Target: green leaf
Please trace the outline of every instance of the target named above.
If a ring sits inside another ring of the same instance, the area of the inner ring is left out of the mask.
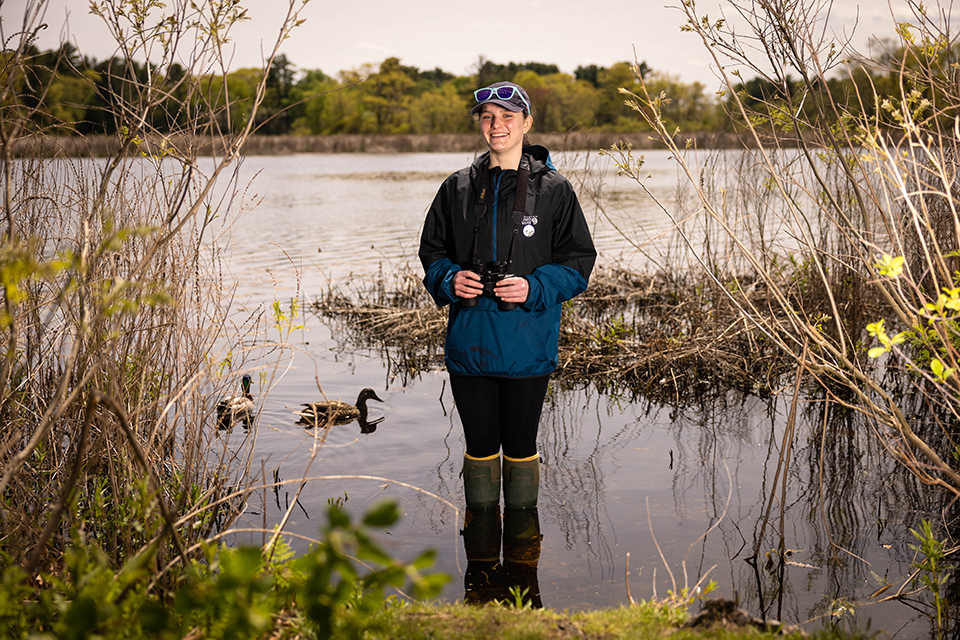
[[[378,528],[382,528],[392,525],[398,521],[400,516],[400,511],[396,503],[392,501],[383,501],[373,507],[366,515],[363,521],[366,526]]]
[[[428,549],[423,552],[414,560],[412,564],[416,569],[420,570],[428,568],[434,564],[436,556],[436,549]]]
[[[350,524],[350,519],[347,513],[335,505],[330,505],[328,508],[328,517],[331,527],[343,529],[349,528]]]
[[[950,367],[946,367],[943,362],[936,358],[933,358],[930,364],[931,370],[939,382],[943,382],[955,373],[955,369]]]
[[[875,267],[881,275],[894,278],[899,277],[902,273],[905,260],[904,256],[892,257],[888,254],[883,254],[882,258],[875,264]]]

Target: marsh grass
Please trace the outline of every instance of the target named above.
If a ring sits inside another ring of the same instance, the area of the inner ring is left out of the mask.
[[[673,401],[698,399],[734,388],[757,393],[770,393],[792,366],[757,328],[743,320],[724,294],[697,280],[695,272],[639,273],[614,266],[598,266],[585,293],[564,305],[559,346],[559,367],[553,378],[559,384],[573,385],[587,378],[601,390],[615,389],[653,398]],[[378,275],[369,281],[331,286],[311,304],[314,311],[336,326],[335,334],[351,346],[379,347],[390,364],[391,374],[404,379],[441,367],[447,310],[436,307],[413,271]],[[761,286],[740,293],[760,306],[766,294]],[[731,281],[726,286],[737,287],[743,282]]]
[[[244,142],[244,155],[285,155],[298,153],[436,153],[479,152],[485,150],[482,140],[474,133],[466,134],[416,134],[380,135],[364,134],[300,135],[254,135]],[[42,136],[20,140],[11,148],[15,157],[45,156],[94,157],[110,157],[119,149],[116,137],[95,135]],[[543,145],[554,151],[592,150],[609,147],[618,142],[630,144],[635,148],[662,148],[661,144],[651,137],[649,133],[617,133],[593,131],[572,131],[565,133],[538,133],[532,136],[532,143]],[[192,134],[147,136],[144,140],[144,147],[152,153],[165,147],[196,148],[201,156],[222,155],[228,150],[223,140],[216,137],[208,137],[198,140]],[[744,142],[737,134],[700,132],[690,136],[701,148],[739,148]]]

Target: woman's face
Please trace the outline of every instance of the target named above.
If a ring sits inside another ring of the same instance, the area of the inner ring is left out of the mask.
[[[492,152],[498,154],[511,151],[522,147],[523,137],[532,125],[532,117],[524,117],[523,112],[511,112],[495,104],[485,104],[479,114],[480,129],[486,143]]]

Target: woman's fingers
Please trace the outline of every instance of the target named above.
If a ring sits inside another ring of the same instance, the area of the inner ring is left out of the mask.
[[[523,277],[509,277],[498,282],[495,288],[495,293],[498,298],[507,302],[522,303],[526,301],[529,294],[529,282]],[[461,270],[454,276],[454,292],[457,297],[464,298],[472,298],[482,294],[483,289],[479,275],[471,271]]]
[[[454,294],[461,298],[474,298],[482,292],[482,286],[480,282],[480,276],[472,271],[462,270],[455,275],[454,282]]]
[[[500,281],[496,286],[495,292],[498,297],[505,302],[522,303],[526,301],[529,294],[529,283],[525,278],[519,277],[511,277]]]

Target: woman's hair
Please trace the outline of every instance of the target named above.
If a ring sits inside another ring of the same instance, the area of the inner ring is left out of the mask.
[[[478,124],[482,111],[478,111],[471,116],[474,122]],[[534,118],[534,114],[529,112],[525,109],[521,113],[523,112],[524,118],[529,117]]]

